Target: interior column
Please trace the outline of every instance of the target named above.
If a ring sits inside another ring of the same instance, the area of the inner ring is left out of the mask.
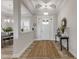
[[[19,43],[21,31],[21,23],[20,25],[21,21],[21,0],[13,0],[13,5],[14,9],[13,7],[14,19],[14,34],[13,47],[13,56],[16,57],[19,51],[19,48],[17,47],[19,47],[17,43],[18,41]]]

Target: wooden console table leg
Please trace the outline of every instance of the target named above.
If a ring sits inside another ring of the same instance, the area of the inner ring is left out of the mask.
[[[55,43],[56,41],[56,34],[55,36]]]
[[[67,51],[69,51],[69,42],[67,38]]]
[[[62,39],[60,39],[61,50],[62,52]]]
[[[55,42],[57,42],[57,35],[55,35]]]
[[[6,45],[6,40],[4,38],[3,42],[4,40],[4,48]]]

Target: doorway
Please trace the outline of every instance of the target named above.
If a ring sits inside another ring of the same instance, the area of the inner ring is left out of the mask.
[[[53,34],[54,28],[54,23],[52,19],[52,17],[48,17],[42,16],[41,18],[41,16],[37,18],[37,38],[41,40],[46,40],[53,39],[54,33]]]
[[[50,32],[49,29],[50,31],[49,22],[42,22],[40,32],[41,37],[39,38],[44,39],[49,39],[50,37],[49,36]]]

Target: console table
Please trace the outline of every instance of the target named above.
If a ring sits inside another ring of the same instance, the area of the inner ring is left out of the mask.
[[[67,52],[69,49],[69,37],[64,37],[66,36],[62,37],[62,36],[55,35],[55,43],[56,41],[57,43],[56,38],[58,36],[60,40],[61,52],[62,50],[63,45],[62,47],[62,41],[65,40],[66,40],[67,44]]]
[[[67,41],[67,52],[69,49],[69,37],[60,37],[60,42],[61,50],[62,52],[62,41],[65,40]]]

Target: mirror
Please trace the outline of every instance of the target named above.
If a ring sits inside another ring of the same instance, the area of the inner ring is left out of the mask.
[[[61,30],[63,34],[64,32],[64,31],[67,25],[67,21],[66,18],[63,18],[61,22]]]
[[[66,27],[67,26],[67,22],[66,18],[63,18],[62,21],[62,26]]]

